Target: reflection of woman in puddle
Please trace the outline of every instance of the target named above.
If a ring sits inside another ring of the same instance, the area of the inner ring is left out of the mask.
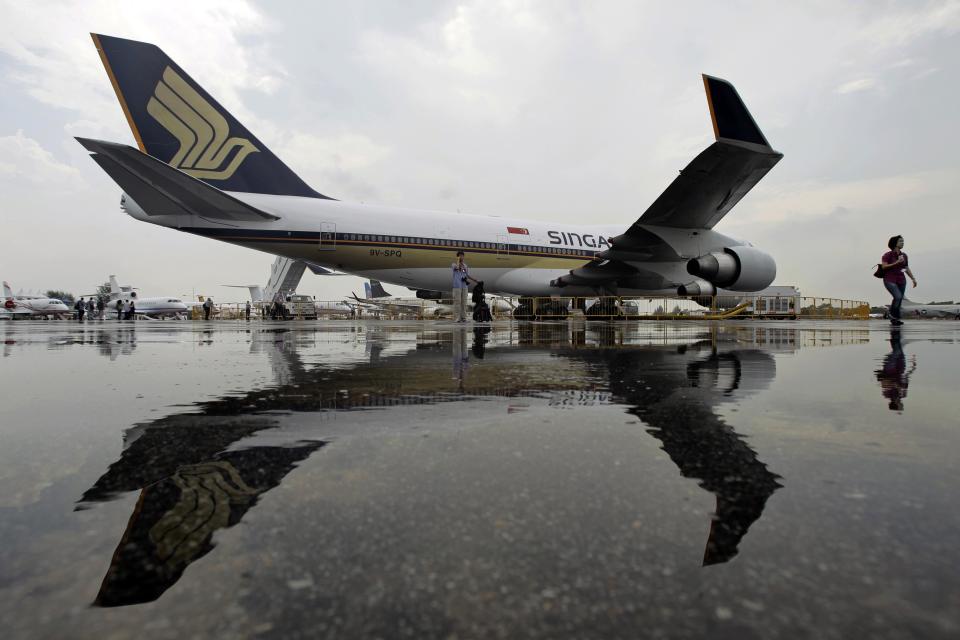
[[[884,359],[882,368],[876,371],[877,378],[880,383],[883,396],[889,400],[888,406],[890,410],[903,411],[903,404],[902,399],[906,396],[910,377],[916,368],[915,356],[911,356],[911,368],[907,371],[905,355],[902,351],[900,330],[891,330],[890,337],[891,351]]]

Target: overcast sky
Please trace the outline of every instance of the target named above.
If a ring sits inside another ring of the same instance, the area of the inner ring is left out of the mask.
[[[960,280],[953,272],[959,253],[960,2],[582,2],[437,2],[261,3],[232,0],[195,2],[0,2],[0,214],[2,218],[0,276],[17,288],[88,293],[112,272],[147,295],[203,293],[221,301],[245,299],[241,292],[220,285],[266,282],[272,256],[134,221],[119,210],[119,189],[88,157],[73,135],[135,143],[90,38],[89,31],[152,42],[162,48],[316,190],[342,200],[569,222],[590,221],[631,225],[692,157],[713,140],[700,73],[733,81],[770,143],[786,156],[716,228],[771,252],[778,264],[777,284],[797,284],[804,294],[885,302],[887,295],[870,274],[891,235],[902,234],[919,287],[907,295],[918,301],[960,299]],[[320,278],[306,274],[299,291],[332,300],[363,289],[359,278]]]

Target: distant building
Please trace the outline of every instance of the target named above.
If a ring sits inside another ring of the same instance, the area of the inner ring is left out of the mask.
[[[796,317],[800,308],[800,302],[801,292],[796,286],[774,285],[763,290],[749,293],[743,300],[751,302],[750,312],[758,315],[785,317]]]

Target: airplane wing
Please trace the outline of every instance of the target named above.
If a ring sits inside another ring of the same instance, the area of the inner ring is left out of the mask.
[[[645,281],[649,276],[633,265],[649,261],[678,259],[677,255],[655,234],[647,230],[644,226],[656,226],[698,229],[709,229],[716,225],[763,177],[783,156],[772,149],[731,83],[718,78],[702,75],[716,140],[689,163],[667,188],[626,232],[610,239],[611,248],[597,254],[596,260],[556,280],[556,285],[585,284],[600,285],[631,280],[631,286],[657,288],[658,283]]]
[[[735,205],[784,156],[772,149],[733,86],[727,81],[705,75],[703,77],[716,140],[687,165],[667,188],[627,232],[628,237],[636,225],[654,225],[685,228],[713,228]]]
[[[268,221],[280,219],[249,205],[130,146],[78,137],[77,141],[91,152],[91,156],[104,170],[149,216],[194,214],[208,219],[239,221]]]

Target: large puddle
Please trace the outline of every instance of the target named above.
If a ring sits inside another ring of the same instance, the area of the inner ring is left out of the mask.
[[[461,328],[449,323],[65,323],[4,322],[0,377],[0,612],[6,637],[522,637],[956,637],[960,632],[960,511],[960,436],[956,397],[960,357],[960,323],[928,320],[894,332],[880,322],[545,324]]]

